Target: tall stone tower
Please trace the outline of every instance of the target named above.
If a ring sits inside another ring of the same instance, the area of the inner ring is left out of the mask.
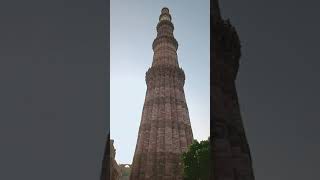
[[[154,53],[152,67],[146,72],[146,78],[147,90],[142,115],[141,122],[139,130],[137,143],[132,166],[131,180],[178,180],[182,179],[182,175],[181,156],[192,142],[193,136],[183,86],[184,88],[185,76],[184,71],[179,67],[177,55],[178,44],[173,34],[174,27],[171,21],[171,16],[168,8],[162,8],[157,27],[157,36],[154,41],[152,46]]]
[[[211,6],[211,30],[212,37],[211,41],[213,45],[211,45],[212,66],[211,71],[211,102],[213,109],[211,116],[211,138],[213,146],[212,150],[213,170],[213,177],[210,179],[219,180],[254,180],[251,157],[241,117],[236,89],[235,82],[239,66],[239,60],[241,55],[240,50],[240,43],[238,35],[234,27],[230,24],[229,20],[223,20],[221,17],[218,2],[218,0],[214,0]]]

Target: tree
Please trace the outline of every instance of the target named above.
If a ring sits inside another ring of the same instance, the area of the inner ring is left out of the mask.
[[[210,170],[209,172],[210,156],[209,152],[210,150],[210,144],[209,140],[201,141],[200,143],[196,140],[194,140],[192,144],[189,147],[188,151],[184,153],[183,154],[182,156],[183,164],[184,180],[209,180],[209,178]]]

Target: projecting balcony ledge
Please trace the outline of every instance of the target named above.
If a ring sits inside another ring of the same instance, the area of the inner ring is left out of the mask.
[[[171,26],[172,30],[174,30],[174,26],[172,22],[169,20],[160,20],[162,21],[158,21],[160,22],[158,23],[156,28],[157,30],[158,31],[160,27],[160,26],[164,25],[168,25]]]
[[[173,44],[175,48],[176,51],[178,48],[178,43],[176,39],[174,37],[170,36],[160,36],[156,38],[153,42],[152,46],[153,50],[154,50],[156,46],[160,43],[164,42],[168,42],[168,41],[172,43],[173,43]]]

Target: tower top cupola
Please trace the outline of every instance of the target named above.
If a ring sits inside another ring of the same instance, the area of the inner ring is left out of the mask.
[[[171,16],[169,12],[169,9],[167,7],[163,7],[165,8],[162,8],[160,18],[159,16],[159,21],[161,21],[166,20],[171,21]]]
[[[167,7],[163,7],[161,11],[162,15],[164,13],[168,13],[169,15],[169,9]]]

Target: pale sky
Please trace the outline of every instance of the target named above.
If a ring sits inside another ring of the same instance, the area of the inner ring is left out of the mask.
[[[156,35],[156,27],[161,9],[165,6],[169,8],[172,17],[172,21],[175,27],[174,34],[179,44],[178,52],[178,59],[180,66],[185,71],[186,77],[186,81],[184,87],[194,138],[198,140],[203,140],[208,139],[210,132],[210,51],[209,0],[201,0],[197,1],[191,0],[111,0],[110,53],[110,99],[110,135],[114,142],[116,150],[116,159],[118,163],[126,163],[131,164],[134,154],[146,90],[145,73],[151,65],[153,53],[152,48],[152,43]]]

